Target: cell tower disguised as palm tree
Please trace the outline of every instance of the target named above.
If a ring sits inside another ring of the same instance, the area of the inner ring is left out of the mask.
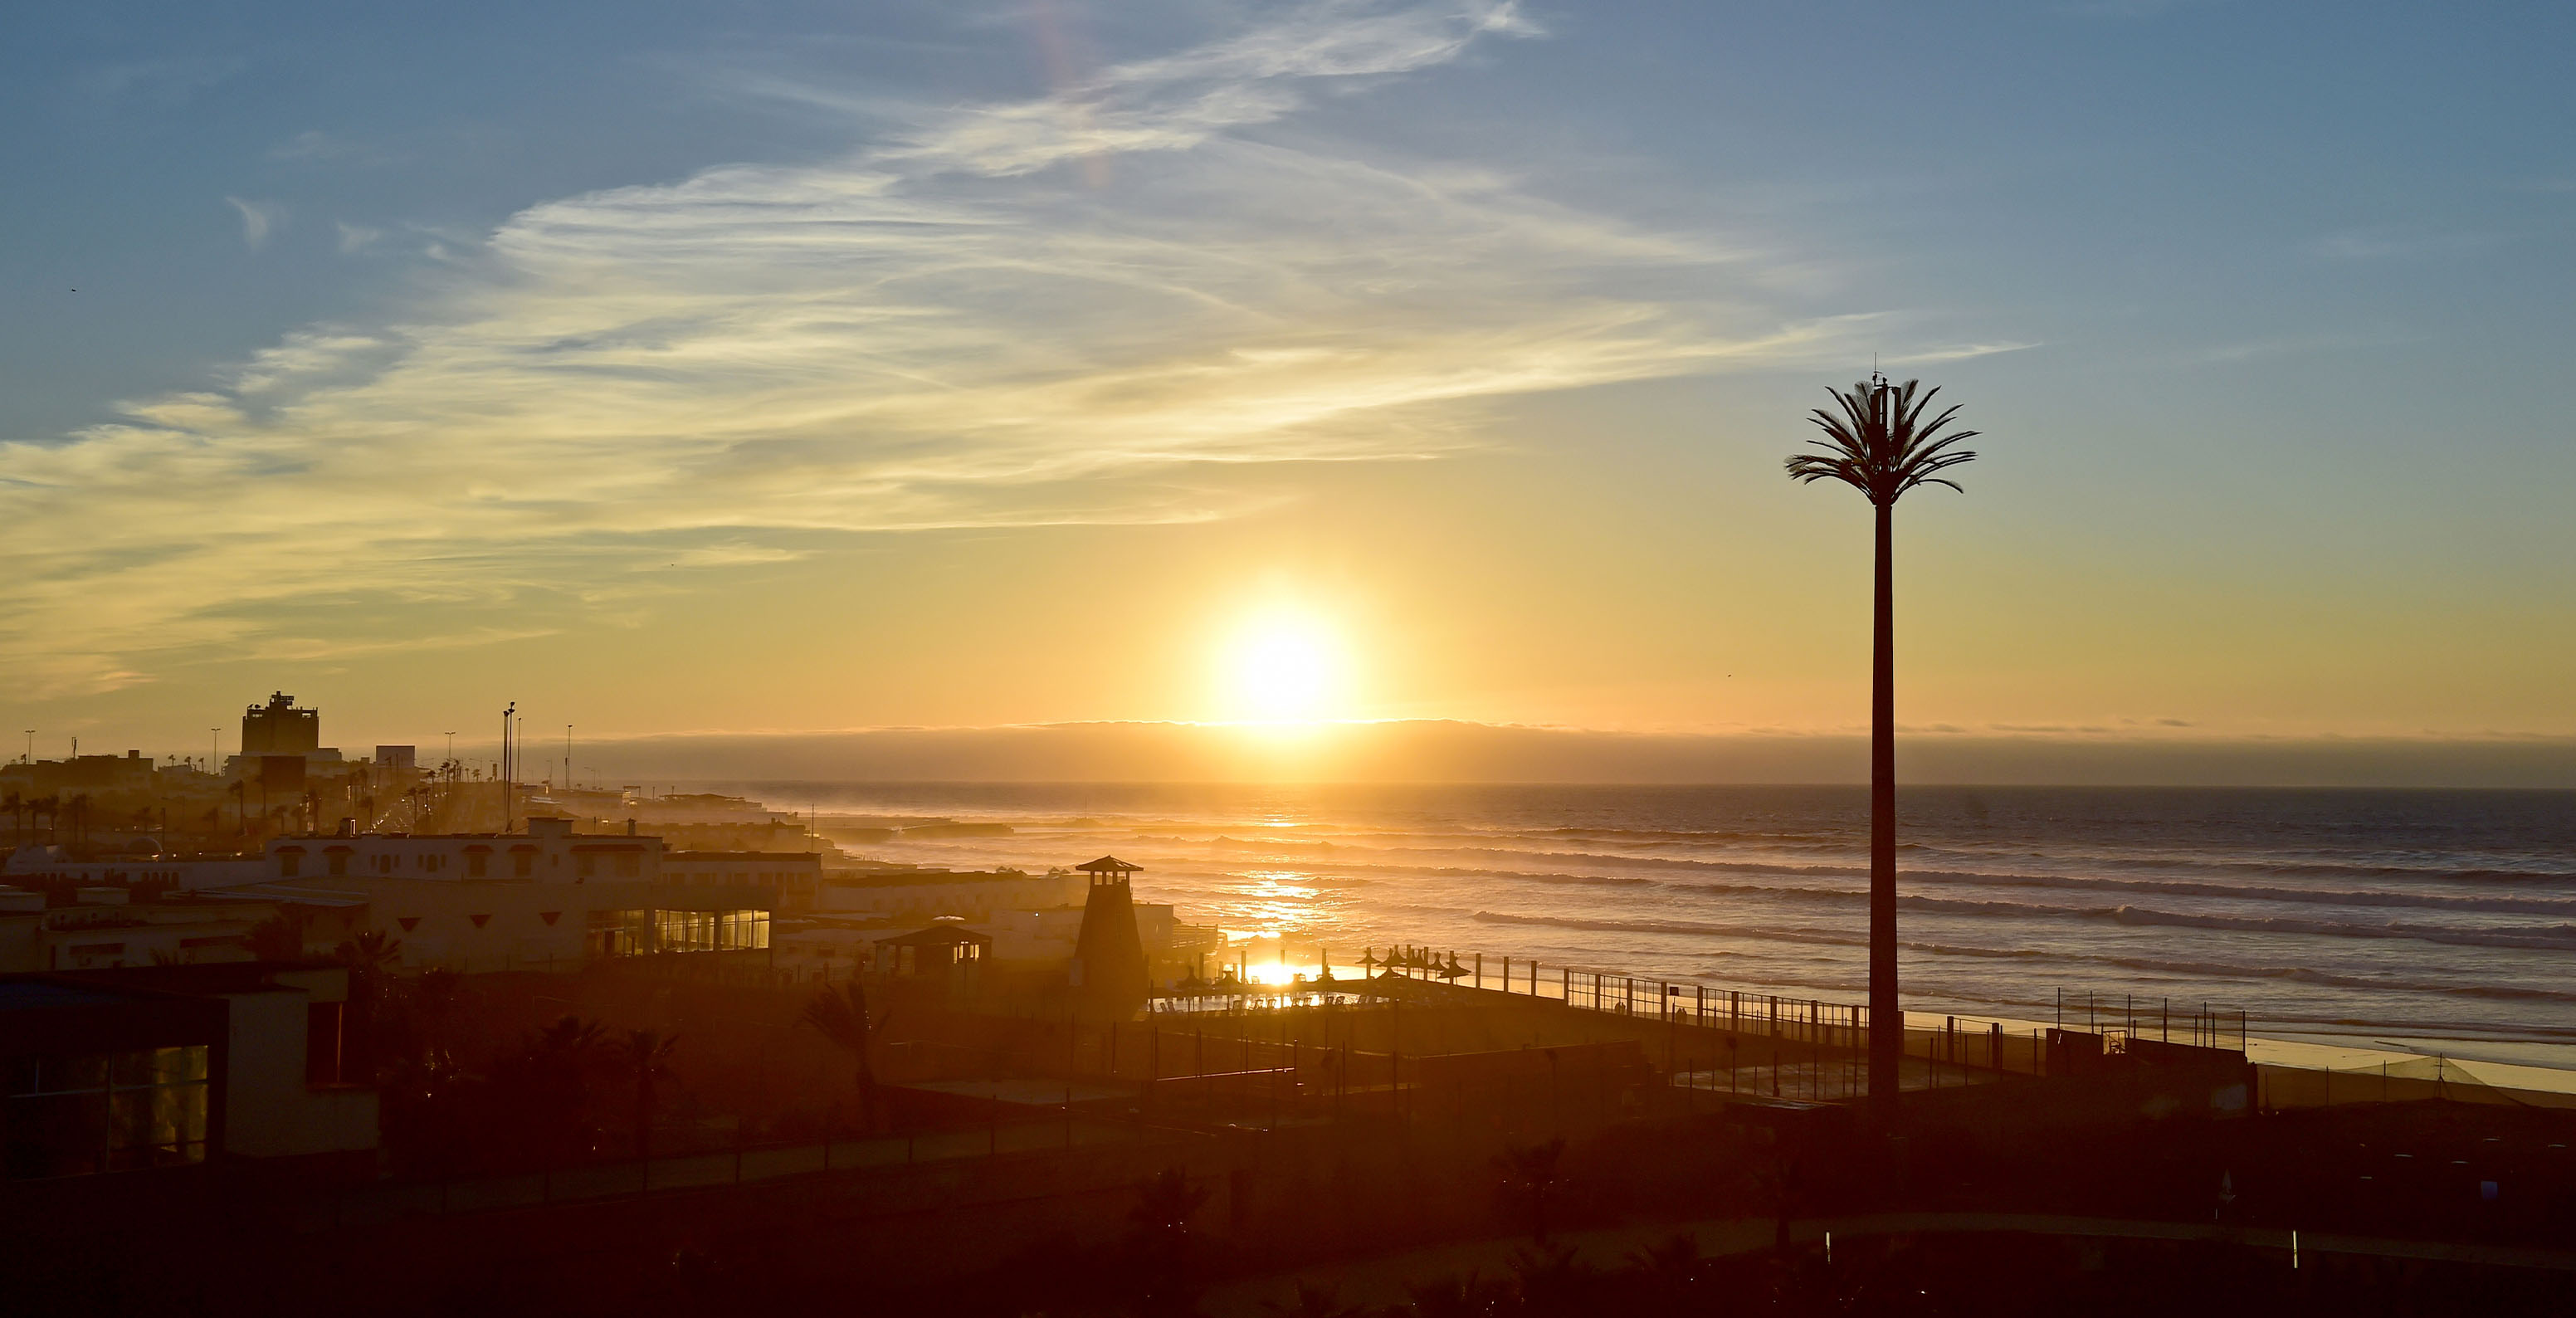
[[[1801,453],[1787,458],[1788,476],[1802,483],[1836,479],[1861,491],[1875,508],[1876,531],[1872,724],[1869,981],[1869,1091],[1872,1109],[1883,1118],[1892,1115],[1897,1093],[1903,1029],[1897,977],[1892,605],[1892,510],[1901,495],[1924,483],[1962,488],[1937,473],[1972,460],[1976,454],[1953,447],[1979,432],[1962,430],[1943,434],[1958,410],[1956,404],[1924,423],[1923,418],[1938,390],[1918,392],[1919,380],[1896,385],[1875,373],[1848,392],[1832,391],[1842,415],[1818,409],[1811,416],[1827,438],[1809,441],[1822,453]]]

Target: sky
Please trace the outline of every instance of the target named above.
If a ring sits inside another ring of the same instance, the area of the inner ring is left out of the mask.
[[[35,729],[35,748],[191,753],[273,688],[325,709],[326,741],[423,743],[492,724],[504,703],[591,737],[1284,718],[1449,720],[1656,735],[1843,738],[1867,725],[1868,507],[1853,491],[1785,479],[1808,410],[1878,366],[1959,402],[1981,458],[1898,510],[1899,721],[1918,739],[2522,742],[2576,738],[2576,445],[2556,385],[2576,351],[2576,121],[2562,64],[2576,20],[2563,6],[2128,2],[1945,5],[1445,2],[623,3],[611,5],[30,4],[0,50],[0,666],[0,726]]]

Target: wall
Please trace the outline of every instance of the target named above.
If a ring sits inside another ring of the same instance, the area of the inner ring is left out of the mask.
[[[258,1157],[306,1155],[370,1149],[377,1144],[378,1104],[374,1090],[351,1088],[312,1089],[306,1085],[307,1010],[312,1002],[346,1000],[346,971],[280,972],[276,988],[225,995],[229,1010],[229,1060],[225,1079],[227,1120],[223,1144],[227,1153]]]

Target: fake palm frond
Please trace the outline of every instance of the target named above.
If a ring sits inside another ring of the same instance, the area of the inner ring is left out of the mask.
[[[1961,430],[1943,434],[1959,409],[1955,404],[1924,423],[1923,416],[1940,390],[1919,391],[1919,380],[1909,380],[1900,385],[1877,379],[1857,383],[1851,391],[1831,390],[1842,415],[1817,408],[1810,416],[1827,437],[1809,442],[1822,453],[1798,453],[1787,458],[1787,473],[1795,481],[1839,480],[1862,491],[1873,504],[1886,506],[1920,484],[1941,484],[1957,490],[1962,487],[1937,473],[1975,459],[1975,452],[1953,447],[1980,432]]]

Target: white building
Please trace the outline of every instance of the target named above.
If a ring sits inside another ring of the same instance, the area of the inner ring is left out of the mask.
[[[661,854],[660,881],[676,886],[746,888],[767,888],[776,894],[778,910],[812,910],[815,906],[823,872],[821,854],[808,852],[666,850]]]
[[[820,911],[860,913],[917,924],[948,915],[979,923],[1013,911],[1034,911],[1066,906],[1080,907],[1087,895],[1087,876],[1058,868],[1034,875],[1009,869],[966,873],[905,870],[871,871],[834,871],[823,876],[815,908]]]
[[[659,880],[663,841],[647,835],[574,835],[569,819],[529,819],[527,833],[422,835],[345,832],[329,837],[276,837],[267,844],[263,878],[287,879],[356,876],[449,879],[508,879],[577,884],[595,879],[647,883]]]

